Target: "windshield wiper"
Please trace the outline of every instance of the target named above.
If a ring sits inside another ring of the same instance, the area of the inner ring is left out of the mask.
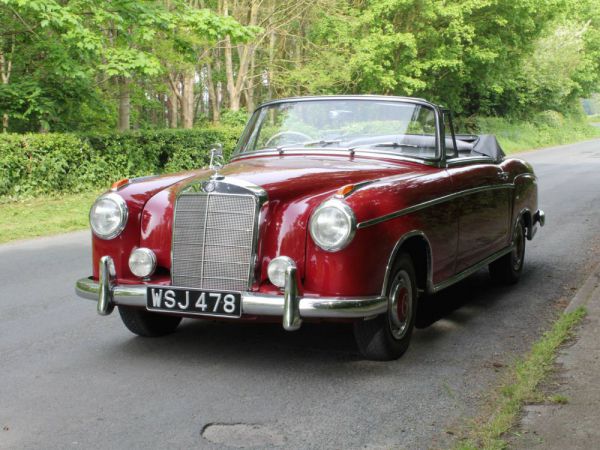
[[[342,140],[338,139],[334,139],[336,140],[320,140],[310,141],[302,143],[304,147],[316,145],[327,146],[327,145],[338,144],[342,142]]]
[[[343,141],[338,139],[336,140],[321,140],[309,141],[298,143],[288,144],[277,146],[276,149],[277,151],[281,152],[284,150],[296,147],[305,147],[317,145],[324,146],[335,144],[339,144]]]
[[[347,149],[352,152],[358,148],[369,147],[386,147],[397,148],[401,147],[416,148],[421,148],[420,146],[413,144],[400,143],[391,141],[393,142],[368,143],[355,145]]]

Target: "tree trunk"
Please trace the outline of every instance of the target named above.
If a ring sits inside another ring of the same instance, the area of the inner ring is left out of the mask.
[[[182,110],[182,127],[185,129],[192,129],[194,122],[194,90],[195,74],[193,70],[183,74],[182,81],[182,93],[181,98]]]
[[[225,38],[224,52],[225,60],[226,82],[226,87],[230,101],[229,108],[235,111],[239,110],[239,98],[236,94],[235,89],[235,83],[233,70],[232,51],[232,45],[230,36],[228,34]],[[223,16],[227,17],[229,14],[228,0],[223,0],[222,9]]]
[[[119,106],[118,129],[121,132],[130,130],[131,103],[130,94],[130,89],[131,79],[124,77],[120,77],[119,82]]]
[[[220,106],[218,96],[218,92],[214,82],[212,78],[212,67],[210,63],[206,65],[207,69],[207,80],[209,99],[211,108],[212,118],[213,123],[218,123],[220,120]]]
[[[229,106],[231,110],[236,111],[240,110],[240,101],[242,92],[246,83],[247,76],[250,59],[255,49],[254,44],[246,44],[238,46],[239,60],[238,72],[234,76],[233,63],[233,49],[230,36],[226,36],[224,48],[227,85],[227,89],[229,98]],[[248,25],[256,25],[258,17],[258,10],[261,3],[257,1],[251,1]],[[228,4],[228,0],[223,0],[223,16],[229,16]]]
[[[247,110],[250,114],[254,111],[255,107],[255,100],[254,102],[255,94],[255,84],[254,80],[256,57],[255,59],[256,52],[254,46],[250,54],[250,63],[248,72],[248,76],[245,81],[245,91],[244,89]]]
[[[178,81],[178,74],[169,74],[168,81],[169,81],[170,93],[167,100],[167,106],[168,124],[169,128],[178,128],[179,107],[178,101],[181,95],[179,92]]]
[[[14,55],[15,47],[14,37],[13,39],[10,54],[5,54],[2,41],[0,39],[0,80],[4,86],[9,84],[12,69],[12,56]],[[2,118],[2,129],[3,133],[7,133],[9,124],[9,117],[8,113],[3,113]]]
[[[234,111],[239,111],[239,96],[236,90],[236,84],[234,80],[233,66],[232,57],[232,49],[231,40],[228,35],[225,39],[225,47],[224,51],[225,55],[225,64],[227,84],[226,86],[229,99],[229,108]]]
[[[269,100],[273,98],[273,89],[274,67],[275,54],[276,36],[275,31],[272,29],[269,35],[268,68],[267,76],[267,80],[268,86],[267,85],[268,93],[268,98]],[[272,26],[271,22],[270,24],[271,28]],[[270,23],[272,20],[270,18]]]
[[[177,128],[178,124],[178,107],[177,109],[178,103],[177,96],[172,93],[167,96],[167,110],[168,128]]]

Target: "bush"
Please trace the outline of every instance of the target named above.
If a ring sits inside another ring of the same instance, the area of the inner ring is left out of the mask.
[[[220,121],[221,124],[227,126],[239,127],[243,127],[247,123],[249,116],[248,112],[243,109],[238,111],[226,110],[222,111]]]
[[[583,119],[576,115],[565,116],[555,111],[545,111],[533,117],[531,121],[516,120],[512,121],[508,119],[497,117],[480,117],[476,119],[476,133],[495,134],[503,149],[508,153],[537,148],[560,145],[593,138],[600,137],[600,129],[589,124]]]
[[[229,158],[241,131],[240,127],[220,127],[195,130],[165,130],[102,134],[0,134],[0,196],[33,196],[43,194],[72,193],[106,186],[121,178],[193,169],[205,166],[208,161],[209,150],[215,142],[223,143],[225,158]]]
[[[552,110],[546,110],[539,113],[535,116],[534,120],[536,124],[553,128],[558,128],[564,126],[565,118],[560,112]]]

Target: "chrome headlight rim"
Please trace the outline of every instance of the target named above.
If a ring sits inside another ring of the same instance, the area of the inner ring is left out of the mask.
[[[314,210],[309,221],[309,229],[312,240],[319,248],[329,252],[337,252],[347,247],[352,241],[357,229],[357,220],[351,207],[343,201],[334,198],[325,201]],[[324,209],[332,207],[338,209],[345,217],[348,223],[348,231],[342,240],[334,244],[328,244],[319,240],[314,231],[317,224],[316,218]]]
[[[119,236],[126,226],[128,218],[128,209],[127,204],[121,196],[113,192],[109,192],[102,195],[97,198],[90,209],[89,216],[89,221],[93,234],[97,237],[104,240],[110,240]],[[112,232],[105,234],[101,233],[96,229],[92,220],[92,216],[94,209],[98,202],[107,199],[115,203],[119,210],[119,224]]]

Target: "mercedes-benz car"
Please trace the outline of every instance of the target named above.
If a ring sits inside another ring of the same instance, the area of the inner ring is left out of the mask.
[[[523,269],[526,239],[532,239],[546,218],[538,206],[536,177],[531,165],[517,158],[506,158],[494,135],[455,135],[450,111],[423,99],[381,96],[326,96],[283,99],[262,104],[252,115],[229,162],[223,166],[218,149],[212,149],[210,167],[177,174],[121,180],[97,199],[90,211],[93,273],[75,283],[78,296],[95,300],[100,315],[110,314],[116,306],[127,329],[140,336],[159,336],[174,332],[183,318],[235,321],[279,321],[286,331],[298,330],[304,322],[351,322],[359,351],[368,359],[388,360],[400,357],[409,348],[419,297],[436,293],[488,265],[492,280],[515,284]]]

